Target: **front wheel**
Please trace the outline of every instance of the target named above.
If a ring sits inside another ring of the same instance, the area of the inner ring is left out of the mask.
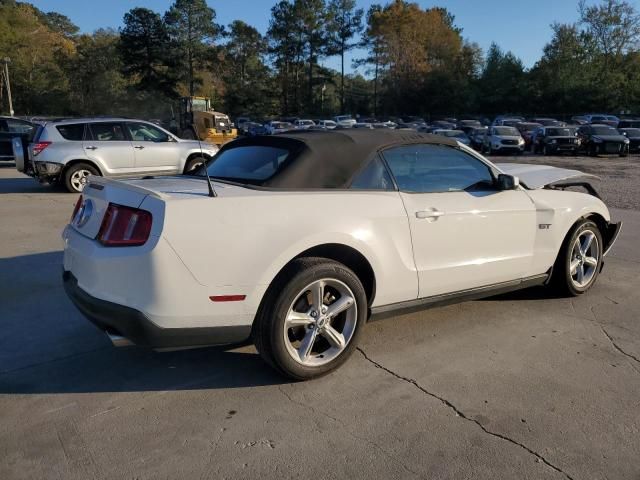
[[[355,350],[359,336],[367,317],[367,299],[361,282],[351,270],[338,262],[321,258],[304,258],[293,261],[276,279],[267,294],[254,323],[253,337],[256,347],[264,360],[285,376],[297,380],[306,380],[325,374],[339,367]]]
[[[603,253],[603,242],[601,233],[598,227],[593,221],[585,219],[575,225],[564,241],[553,269],[552,284],[559,293],[574,296],[583,294],[593,286],[601,269]]]
[[[626,157],[628,156],[630,152],[630,148],[629,145],[624,145],[619,155],[621,157]]]

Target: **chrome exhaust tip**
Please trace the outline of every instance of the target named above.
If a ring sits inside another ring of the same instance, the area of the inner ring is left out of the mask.
[[[106,333],[113,345],[113,346],[118,347],[125,347],[132,346],[135,344],[126,338],[108,331],[104,332]]]

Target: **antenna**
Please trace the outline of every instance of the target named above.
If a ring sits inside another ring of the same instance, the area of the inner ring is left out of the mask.
[[[207,167],[206,160],[203,153],[201,141],[198,133],[196,124],[193,122],[193,127],[197,141],[198,141],[199,147],[201,154],[202,159],[203,157],[203,163],[202,167],[204,171],[206,177],[208,188],[209,193],[208,194],[209,197],[217,197],[217,195],[212,184],[208,171]]]

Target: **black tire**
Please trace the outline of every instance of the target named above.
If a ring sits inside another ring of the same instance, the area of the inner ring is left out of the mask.
[[[270,287],[256,316],[254,323],[252,335],[255,346],[264,360],[282,375],[295,380],[305,380],[321,376],[334,370],[344,363],[357,347],[358,341],[367,318],[368,307],[366,294],[360,280],[352,271],[342,264],[325,258],[309,257],[294,260],[279,274]],[[355,297],[357,313],[355,329],[349,341],[339,355],[328,363],[318,366],[307,366],[295,360],[287,349],[283,333],[285,318],[290,307],[306,286],[320,279],[335,279],[347,285]]]
[[[196,169],[202,165],[206,162],[205,158],[201,156],[196,156],[196,157],[189,158],[185,164],[184,171],[185,174],[190,172]]]
[[[603,241],[601,233],[596,223],[587,219],[583,219],[574,225],[566,237],[562,245],[556,261],[553,268],[552,278],[550,284],[557,294],[564,296],[577,296],[583,294],[591,288],[595,283],[602,267],[603,255]],[[572,253],[574,244],[579,236],[588,231],[594,232],[597,243],[597,264],[592,277],[586,285],[578,286],[574,281],[571,272]]]
[[[621,157],[628,157],[629,155],[630,150],[629,145],[624,145],[626,146],[623,146],[622,150],[619,155]]]
[[[63,174],[62,178],[62,182],[67,190],[72,193],[79,193],[83,191],[84,186],[78,178],[80,176],[86,179],[86,175],[84,173],[88,172],[89,174],[99,176],[100,174],[98,170],[93,165],[83,162],[79,162],[66,169]]]

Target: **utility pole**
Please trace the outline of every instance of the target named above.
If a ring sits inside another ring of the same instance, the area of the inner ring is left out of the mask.
[[[5,57],[2,61],[4,64],[4,76],[8,99],[9,111],[10,116],[14,116],[14,112],[12,102],[12,97],[10,84],[8,64],[12,62],[9,57]]]

